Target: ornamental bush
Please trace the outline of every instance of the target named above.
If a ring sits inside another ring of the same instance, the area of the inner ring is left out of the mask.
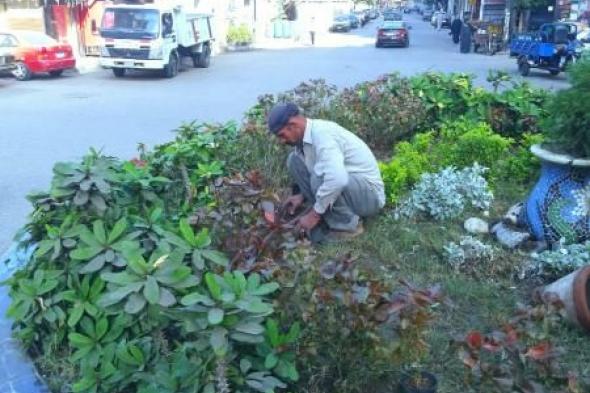
[[[235,137],[235,125],[213,126],[191,124],[181,127],[174,141],[141,153],[140,159],[124,161],[92,151],[79,163],[57,163],[49,192],[30,196],[34,209],[26,228],[31,236],[20,245],[36,248],[30,261],[7,281],[12,299],[7,315],[14,320],[14,332],[48,375],[51,389],[78,392],[228,392],[268,392],[299,379],[291,349],[300,333],[297,324],[282,333],[284,326],[270,317],[274,311],[270,295],[280,287],[257,274],[234,269],[227,255],[219,250],[221,240],[204,225],[194,220],[195,208],[215,204],[219,178],[225,171],[217,156],[221,142]]]

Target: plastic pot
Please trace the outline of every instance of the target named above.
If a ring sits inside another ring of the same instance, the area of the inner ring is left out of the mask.
[[[419,371],[419,372],[404,374],[401,378],[399,385],[399,393],[437,393],[437,379],[435,375],[425,371]],[[417,379],[416,376],[419,376],[419,379],[422,383],[418,385],[415,380]]]
[[[556,294],[564,304],[568,320],[589,332],[590,332],[590,265],[579,269],[543,288],[542,291],[546,293],[549,292]]]

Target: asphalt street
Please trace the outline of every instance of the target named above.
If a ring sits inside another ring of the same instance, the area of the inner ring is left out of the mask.
[[[77,160],[91,147],[102,149],[106,154],[129,158],[135,155],[137,144],[141,141],[149,146],[170,140],[173,136],[171,131],[186,120],[213,121],[241,120],[244,111],[254,104],[258,95],[283,91],[311,78],[322,78],[340,87],[350,86],[357,82],[374,79],[385,73],[396,72],[408,75],[430,70],[471,73],[477,75],[477,83],[484,84],[489,69],[505,70],[517,77],[515,62],[504,55],[491,56],[459,53],[458,47],[452,43],[447,30],[437,31],[411,14],[408,19],[412,26],[410,48],[374,48],[377,20],[360,29],[344,34],[318,34],[316,45],[288,45],[283,49],[271,49],[229,53],[216,56],[209,69],[193,69],[187,64],[175,79],[163,79],[156,75],[136,73],[122,79],[115,78],[110,71],[100,69],[84,74],[70,73],[56,80],[43,76],[27,82],[19,82],[9,77],[0,77],[0,255],[7,249],[15,232],[24,224],[30,208],[24,196],[32,190],[47,190],[50,182],[52,165],[57,161]],[[531,72],[530,83],[547,88],[562,88],[568,85],[565,76],[552,77],[542,72]]]

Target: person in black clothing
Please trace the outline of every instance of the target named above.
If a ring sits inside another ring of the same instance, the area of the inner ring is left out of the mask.
[[[472,41],[472,37],[474,29],[470,22],[462,22],[460,33],[460,53],[470,53],[471,49]]]
[[[459,43],[460,39],[461,28],[463,23],[462,22],[456,15],[455,17],[451,24],[450,34],[454,43],[457,44]]]

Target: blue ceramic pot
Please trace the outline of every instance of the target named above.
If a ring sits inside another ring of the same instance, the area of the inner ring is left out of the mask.
[[[541,159],[542,165],[540,177],[526,201],[521,216],[521,222],[527,226],[529,231],[536,240],[544,240],[550,246],[564,239],[566,243],[577,243],[590,239],[590,160],[579,159],[566,155],[556,154],[542,148],[538,145],[534,145],[531,149],[532,153]]]

